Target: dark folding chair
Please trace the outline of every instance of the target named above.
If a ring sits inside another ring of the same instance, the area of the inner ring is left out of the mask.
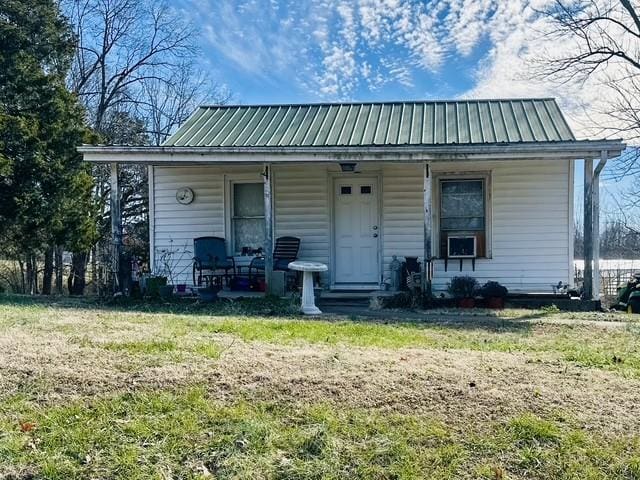
[[[218,270],[224,271],[224,276],[228,283],[230,275],[229,274],[230,269],[235,275],[235,263],[233,257],[227,256],[225,239],[220,237],[207,236],[194,239],[193,276],[194,285],[202,285],[203,271],[211,271],[213,275]]]
[[[293,261],[297,261],[300,243],[300,239],[296,237],[287,236],[277,238],[273,253],[274,271],[289,271],[288,264]],[[256,269],[256,273],[265,270],[265,262],[264,258],[253,258],[249,267],[249,276],[252,277],[252,271]]]

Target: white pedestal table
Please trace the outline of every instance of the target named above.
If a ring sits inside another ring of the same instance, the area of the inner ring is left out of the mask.
[[[327,271],[328,269],[327,265],[319,262],[301,261],[295,261],[288,264],[289,269],[303,272],[303,282],[301,308],[300,311],[305,314],[310,315],[315,315],[323,313],[315,304],[313,281],[313,272],[318,272]]]

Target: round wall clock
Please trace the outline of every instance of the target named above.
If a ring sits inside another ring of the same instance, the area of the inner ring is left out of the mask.
[[[176,198],[178,203],[186,205],[192,203],[194,199],[194,191],[188,187],[184,187],[177,190],[176,194]]]

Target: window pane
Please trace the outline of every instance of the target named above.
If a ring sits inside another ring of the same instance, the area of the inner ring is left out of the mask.
[[[442,198],[441,213],[442,217],[459,217],[484,216],[484,203],[482,198],[468,196],[450,195]]]
[[[371,194],[372,192],[372,187],[370,186],[361,186],[360,189],[360,193],[363,194]]]
[[[484,230],[484,218],[478,217],[470,217],[468,218],[445,218],[441,219],[441,229],[448,231],[471,231]]]
[[[444,230],[483,230],[485,213],[483,184],[483,180],[445,181],[441,182],[441,228]]]
[[[264,216],[264,208],[263,183],[238,183],[234,185],[233,191],[234,195],[233,201],[234,211],[233,213],[234,217],[261,216]]]
[[[341,186],[341,194],[344,195],[350,195],[352,190],[351,186]]]
[[[459,180],[457,181],[447,180],[442,182],[442,190],[443,194],[461,194],[474,195],[481,194],[483,189],[482,187],[483,181],[481,180]]]
[[[237,218],[233,220],[234,236],[234,252],[241,252],[243,247],[250,247],[254,249],[264,246],[264,239],[265,219],[245,219]]]

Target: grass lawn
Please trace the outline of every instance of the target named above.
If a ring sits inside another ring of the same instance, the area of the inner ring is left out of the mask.
[[[620,321],[631,317],[594,314],[569,314],[535,311],[504,311],[499,316],[434,313],[413,315],[409,322],[392,313],[375,320],[330,317],[314,320],[280,313],[283,307],[256,302],[237,307],[193,309],[170,306],[103,306],[81,301],[42,301],[0,296],[0,479],[54,478],[191,479],[343,479],[476,478],[497,479],[640,479],[640,324]]]

